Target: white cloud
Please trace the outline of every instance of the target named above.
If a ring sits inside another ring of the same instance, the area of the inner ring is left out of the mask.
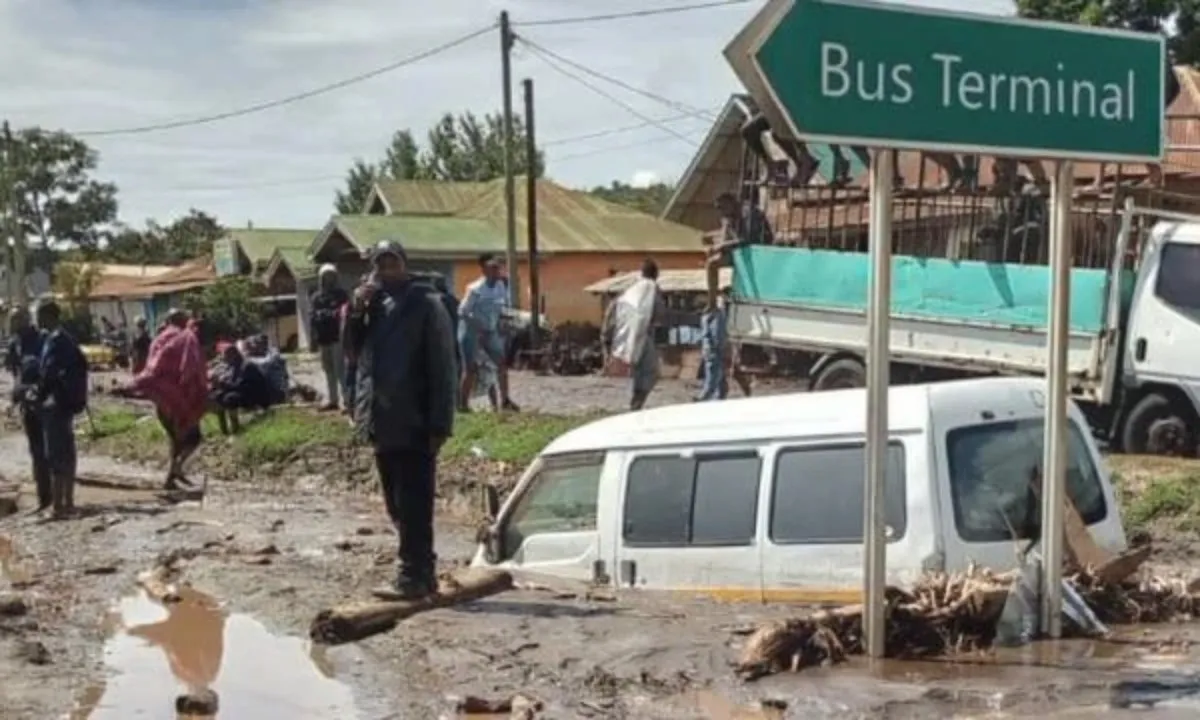
[[[642,188],[653,185],[661,181],[661,177],[658,172],[651,170],[639,170],[633,173],[630,183],[633,187]]]
[[[0,0],[0,116],[19,126],[38,124],[76,131],[136,126],[225,111],[302,91],[396,61],[492,22],[506,6],[520,33],[558,53],[689,106],[715,110],[737,86],[719,52],[756,8],[751,5],[596,24],[519,27],[522,20],[646,9],[649,0],[437,0],[415,14],[393,0],[103,0]],[[353,157],[377,157],[394,130],[409,127],[421,134],[445,110],[495,111],[500,105],[498,36],[490,33],[443,55],[327,95],[241,118],[165,132],[91,139],[101,153],[101,174],[120,184],[123,219],[166,218],[195,206],[214,212],[229,225],[320,226],[331,211],[333,193]],[[696,148],[651,125],[619,134],[546,146],[550,176],[569,185],[591,186],[630,176],[633,169],[660,177],[678,177]],[[531,76],[536,82],[538,137],[544,142],[638,124],[639,118],[555,72],[519,45],[514,57],[515,105],[521,108],[520,79]],[[679,116],[678,110],[606,85],[605,89],[649,117]],[[708,123],[686,118],[669,124],[675,131],[699,142]],[[654,0],[654,4],[675,5],[679,0]]]

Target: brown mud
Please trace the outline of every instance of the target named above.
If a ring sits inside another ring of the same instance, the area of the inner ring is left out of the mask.
[[[1106,709],[1115,682],[1165,672],[1200,672],[1200,626],[1185,624],[1124,628],[1116,641],[1068,641],[922,661],[870,663],[858,657],[837,668],[816,668],[741,683],[732,668],[755,626],[797,615],[795,607],[724,604],[700,599],[522,584],[506,594],[410,617],[389,633],[337,647],[312,646],[306,635],[317,610],[368,596],[370,588],[390,578],[395,542],[368,471],[351,492],[319,473],[270,484],[265,478],[213,481],[202,502],[170,503],[157,493],[161,472],[94,456],[82,458],[81,473],[109,483],[78,488],[79,518],[49,523],[29,514],[31,499],[22,436],[11,434],[0,437],[0,488],[22,481],[18,514],[0,518],[0,599],[19,598],[22,609],[0,601],[0,647],[0,718],[173,718],[178,695],[207,688],[216,693],[219,720],[269,717],[359,719],[454,717],[469,697],[514,709],[541,706],[534,716],[548,718],[734,718],[1125,717],[1196,717],[1194,699],[1166,699],[1150,712]],[[438,550],[445,571],[466,565],[474,549],[472,519],[454,511],[453,493],[447,492],[438,521]],[[179,558],[178,603],[152,601],[139,587],[137,577],[169,555]]]

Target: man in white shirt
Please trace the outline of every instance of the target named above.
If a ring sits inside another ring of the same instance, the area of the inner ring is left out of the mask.
[[[508,286],[501,274],[500,262],[492,253],[485,253],[478,258],[483,276],[468,285],[459,310],[458,338],[463,362],[462,381],[459,398],[460,411],[469,412],[469,403],[479,372],[480,354],[485,355],[497,368],[499,398],[493,398],[493,409],[520,410],[510,399],[504,337],[501,327],[501,320],[509,306]]]

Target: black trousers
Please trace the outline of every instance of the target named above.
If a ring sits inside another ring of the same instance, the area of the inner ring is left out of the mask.
[[[22,412],[23,425],[27,440],[32,463],[32,473],[37,492],[39,506],[49,506],[52,502],[51,472],[46,450],[46,439],[41,414],[35,410],[26,410]]]
[[[387,510],[399,536],[399,564],[401,574],[412,578],[431,581],[435,579],[436,557],[434,550],[434,534],[433,525],[437,455],[426,448],[377,451],[376,460]]]

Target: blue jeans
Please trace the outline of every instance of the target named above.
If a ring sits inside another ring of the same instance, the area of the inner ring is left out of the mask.
[[[720,353],[704,351],[702,358],[702,364],[704,371],[704,378],[702,390],[698,400],[704,401],[727,398],[728,386],[723,360]]]

